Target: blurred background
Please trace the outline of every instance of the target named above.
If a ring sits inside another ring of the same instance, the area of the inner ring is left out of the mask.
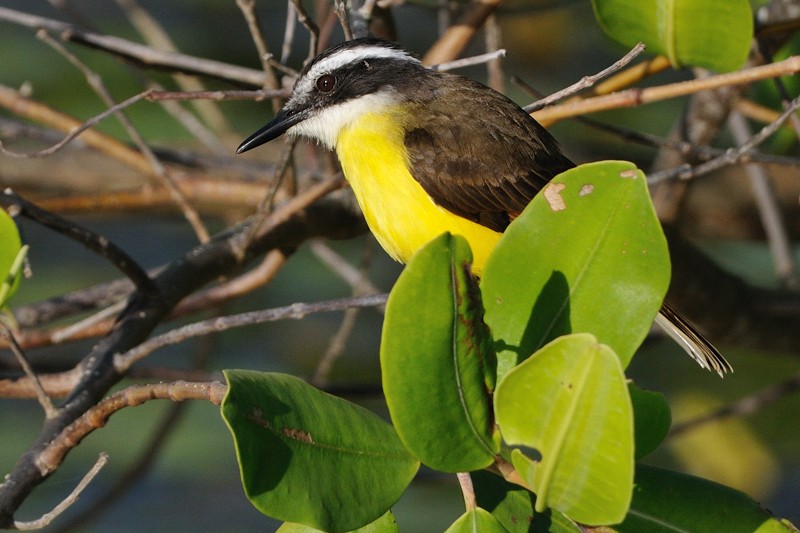
[[[76,504],[47,530],[56,531],[69,525],[76,531],[271,531],[279,525],[254,510],[242,492],[231,439],[215,405],[192,401],[177,407],[164,402],[153,402],[119,413],[80,445],[51,479],[40,486],[22,508],[17,520],[35,519],[62,499],[104,450],[111,461]],[[779,515],[800,524],[800,441],[797,430],[800,405],[796,384],[754,413],[713,422],[668,439],[646,462],[699,475],[741,489]],[[503,91],[523,106],[533,99],[509,79],[516,75],[546,95],[611,64],[628,51],[608,40],[595,21],[589,1],[505,1],[489,25],[508,55],[502,62]],[[627,372],[640,386],[665,393],[671,405],[675,422],[686,421],[744,397],[775,386],[797,374],[799,350],[761,350],[732,343],[718,345],[736,370],[723,380],[700,369],[670,341],[656,335],[645,344]],[[225,368],[246,368],[311,377],[343,321],[341,312],[233,330],[156,352],[141,366],[215,372]],[[741,169],[735,168],[692,182],[675,225],[721,267],[756,286],[774,290],[780,286],[755,206]],[[36,37],[34,31],[0,19],[0,84],[23,89],[33,98],[84,121],[105,109],[80,72]],[[140,0],[140,5],[162,25],[182,53],[258,69],[261,65],[242,14],[233,0],[170,2]],[[192,230],[175,208],[146,210],[112,209],[64,214],[111,239],[148,269],[177,259],[198,242]],[[25,281],[11,304],[15,307],[118,278],[117,270],[76,244],[24,220],[21,227],[34,277]],[[18,160],[0,154],[0,184],[34,200],[95,191],[100,179],[109,191],[141,186],[141,177],[112,161],[80,156],[77,150],[59,154],[56,173],[44,159]],[[224,306],[225,314],[348,296],[352,290],[307,244],[295,253],[273,282]],[[355,327],[328,378],[329,388],[386,416],[380,393],[379,347],[381,315],[372,309],[359,312]],[[402,531],[443,531],[464,509],[455,477],[424,470],[394,510]],[[67,22],[77,27],[142,42],[119,2],[79,0],[52,3],[2,0],[0,6]],[[563,121],[550,128],[574,162],[626,158],[649,170],[658,151],[574,121]],[[38,432],[44,415],[34,400],[0,400],[0,471],[7,473]],[[205,151],[193,137],[155,103],[140,102],[125,111],[150,146],[175,151]],[[399,43],[422,56],[438,36],[443,14],[438,1],[400,3],[392,7]],[[678,99],[641,107],[598,113],[594,119],[665,137],[684,112],[687,99]],[[364,265],[369,281],[382,291],[388,291],[402,268],[385,255],[369,235],[329,245],[354,266]],[[270,102],[226,101],[216,105],[231,128],[219,133],[227,152],[211,156],[230,159],[241,140],[270,119]],[[99,74],[119,102],[142,90],[141,74],[106,53],[69,43],[68,48]],[[779,167],[771,174],[790,234],[796,243],[800,186],[796,167]],[[27,351],[38,369],[69,369],[91,349],[92,340]],[[256,11],[270,50],[281,51],[287,17],[285,1],[257,1]],[[245,217],[246,208],[224,212],[211,206],[200,210],[213,232]],[[131,478],[122,497],[88,519],[81,515],[126,475]],[[306,29],[296,24],[297,40],[286,63],[297,70],[308,53]],[[0,109],[0,139],[19,151],[35,145],[26,140],[9,139],[8,125],[15,113]],[[794,136],[781,133],[763,151],[798,156]],[[767,82],[751,89],[751,97],[775,108],[774,90]],[[690,70],[663,72],[645,83],[661,84],[693,77]],[[97,129],[128,143],[127,135],[115,119],[106,119]],[[265,149],[242,157],[268,165],[276,158],[275,150]],[[477,34],[464,56],[485,52],[486,31]],[[10,354],[0,354],[0,377],[13,374]],[[176,86],[168,73],[146,71],[166,87]],[[459,72],[486,82],[485,65]],[[158,431],[164,431],[159,454],[148,452]],[[232,86],[210,79],[208,88],[228,89]],[[718,146],[728,146],[731,140],[722,134]],[[141,473],[130,474],[129,468],[139,462]],[[330,42],[343,39],[337,27]],[[310,16],[315,16],[312,2],[306,2]],[[310,148],[297,146],[298,158]]]

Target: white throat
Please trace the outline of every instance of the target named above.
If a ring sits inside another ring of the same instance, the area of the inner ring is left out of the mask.
[[[378,92],[362,96],[321,109],[308,118],[288,129],[287,133],[292,136],[303,136],[315,140],[330,150],[335,149],[339,135],[342,129],[350,123],[358,119],[367,113],[384,111],[388,106],[398,103],[399,96],[392,88],[386,88]]]

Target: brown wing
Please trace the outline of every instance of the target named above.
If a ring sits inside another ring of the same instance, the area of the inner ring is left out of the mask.
[[[426,100],[412,105],[411,127],[406,132],[405,143],[413,170],[412,174],[437,204],[457,214],[497,231],[503,231],[510,221],[523,210],[537,192],[555,175],[575,165],[561,153],[554,138],[538,123],[514,103],[496,91],[466,78],[441,73],[428,91],[420,91],[429,98],[438,100],[437,106],[430,106]]]

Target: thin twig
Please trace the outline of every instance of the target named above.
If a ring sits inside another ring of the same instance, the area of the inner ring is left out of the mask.
[[[361,308],[352,308],[346,309],[339,327],[330,342],[328,347],[318,363],[310,382],[317,387],[324,387],[328,382],[330,374],[334,364],[344,351],[347,341],[351,336],[356,325]],[[371,284],[368,278],[368,269],[374,256],[373,251],[372,241],[366,242],[358,271],[358,281],[353,288],[350,296],[355,297],[369,294]]]
[[[147,43],[157,49],[177,53],[178,49],[170,35],[156,19],[135,0],[116,0],[117,5],[122,9],[130,22]],[[227,133],[232,129],[229,121],[214,102],[191,102],[194,108],[203,119],[217,131]],[[198,77],[176,72],[171,77],[183,91],[198,91],[206,89],[203,83]],[[222,145],[218,140],[209,146]],[[207,138],[210,132],[199,138]]]
[[[473,484],[469,472],[458,472],[457,477],[465,504],[466,511],[473,511],[477,506],[476,498]]]
[[[175,382],[146,385],[134,385],[115,393],[94,405],[67,427],[41,451],[33,461],[42,476],[46,476],[56,470],[70,450],[79,445],[81,441],[93,431],[102,427],[113,414],[125,408],[137,406],[151,400],[164,399],[175,401],[183,401],[191,399],[207,400],[219,406],[227,390],[227,386],[219,382],[207,382],[203,383],[179,381]]]
[[[582,79],[575,83],[542,99],[525,106],[523,109],[529,113],[533,112],[546,107],[557,101],[572,95],[587,88],[591,87],[600,80],[605,78],[627,66],[632,60],[643,52],[646,48],[645,44],[640,42],[631,49],[627,54],[611,65],[596,74],[583,77]]]
[[[74,139],[84,133],[89,134],[96,133],[88,130],[109,116],[118,112],[143,99],[147,99],[150,94],[151,90],[145,90],[113,106],[72,128],[67,135],[55,144],[41,151],[30,153],[21,153],[12,151],[5,148],[0,141],[0,151],[5,155],[16,158],[39,158],[48,156],[58,151]],[[6,88],[2,87],[0,93],[7,95]],[[81,138],[88,143],[90,143],[89,138]],[[2,99],[9,102],[11,99]],[[9,105],[5,107],[13,107]]]
[[[317,239],[310,241],[309,246],[312,253],[326,266],[335,274],[348,284],[352,291],[363,285],[364,289],[367,293],[378,293],[381,291],[365,279],[360,270],[352,265],[323,241]],[[363,284],[367,281],[368,285]]]
[[[54,19],[32,15],[0,6],[0,20],[9,22],[34,29],[44,28],[57,34],[64,40],[86,45],[109,52],[119,57],[137,62],[144,65],[175,70],[186,73],[202,75],[213,78],[242,83],[257,87],[263,87],[266,80],[265,73],[261,70],[242,67],[219,61],[209,60],[188,55],[160,50],[121,38],[89,32],[80,31],[71,25]]]
[[[289,0],[287,3],[287,10],[286,21],[284,31],[284,39],[282,44],[280,62],[282,63],[286,63],[291,53],[292,47],[294,41],[296,22],[297,24],[297,12],[293,1]]]
[[[259,231],[263,224],[268,218],[273,209],[276,195],[282,183],[291,162],[294,148],[297,143],[297,138],[288,138],[284,143],[280,160],[270,181],[270,185],[260,201],[256,212],[253,216],[255,222],[246,231],[239,235],[237,242],[237,248],[243,253],[249,246],[251,241]]]
[[[207,242],[210,236],[198,213],[182,193],[172,177],[158,159],[129,119],[123,112],[117,111],[115,115],[141,153],[148,162],[154,174],[162,185],[166,188],[201,242]],[[52,38],[45,29],[37,31],[37,37],[59,53],[84,74],[87,82],[107,107],[114,107],[116,103],[99,75],[93,71],[60,43]]]
[[[151,279],[145,270],[123,250],[117,246],[107,238],[77,224],[62,218],[55,214],[44,210],[29,202],[15,193],[10,189],[5,189],[0,196],[0,205],[7,207],[15,206],[21,215],[65,236],[78,242],[88,249],[105,258],[133,282],[139,290],[146,294],[155,294],[157,290]]]
[[[679,167],[658,172],[648,175],[647,180],[650,185],[669,179],[690,179],[713,171],[728,165],[734,164],[745,158],[750,151],[775,133],[788,118],[800,108],[800,96],[792,102],[791,106],[774,121],[763,128],[746,142],[741,144],[735,148],[730,148],[722,155],[697,166],[683,165]]]
[[[261,101],[265,99],[282,98],[286,98],[291,95],[290,89],[261,89],[259,90],[235,90],[213,91],[152,91],[147,94],[146,100],[150,101],[171,100],[190,100],[194,99],[227,100],[248,100]]]
[[[542,123],[551,124],[562,119],[589,113],[625,107],[631,107],[692,94],[700,91],[735,85],[740,85],[771,78],[794,74],[800,71],[800,56],[793,56],[782,61],[733,72],[708,77],[643,89],[630,89],[610,94],[552,106],[535,112],[532,116]]]
[[[311,61],[316,56],[318,51],[317,48],[319,40],[319,28],[314,21],[310,18],[302,4],[301,0],[290,0],[293,5],[297,15],[297,19],[308,31],[310,35],[309,53],[306,62]]]
[[[58,413],[58,411],[47,394],[38,377],[27,359],[22,349],[17,342],[13,332],[5,323],[4,321],[0,319],[0,329],[9,340],[9,346],[11,350],[34,389],[37,399],[44,411],[47,419],[53,419]]]
[[[352,40],[354,36],[349,17],[348,11],[344,0],[333,0],[334,4],[334,9],[344,33],[345,40]]]
[[[52,333],[51,337],[53,344],[60,344],[76,336],[81,332],[94,327],[103,321],[113,320],[124,308],[127,302],[124,298],[117,302],[73,324],[55,331]]]
[[[488,63],[496,59],[502,58],[506,57],[506,49],[500,49],[495,51],[485,53],[469,57],[446,62],[441,64],[432,66],[431,69],[441,71],[443,72],[483,64]]]
[[[218,317],[190,324],[151,338],[125,353],[116,355],[114,359],[115,368],[122,374],[132,365],[158,349],[183,342],[188,339],[220,332],[228,329],[288,319],[301,319],[310,314],[325,312],[341,311],[354,307],[372,307],[385,304],[387,297],[386,293],[352,298],[346,298],[310,303],[297,303],[281,307],[226,316]]]
[[[243,15],[247,24],[252,39],[262,63],[262,68],[264,71],[267,79],[263,89],[267,90],[274,90],[279,88],[279,82],[271,65],[268,59],[271,57],[259,23],[255,11],[255,0],[236,0],[236,3]],[[283,104],[278,98],[272,98],[273,111],[277,112]]]
[[[86,488],[107,463],[109,454],[101,453],[94,465],[70,494],[49,512],[45,514],[36,520],[24,522],[22,521],[14,521],[14,527],[19,530],[34,530],[41,529],[49,525],[56,518],[68,508],[75,503]]]
[[[689,431],[707,423],[734,416],[747,416],[758,412],[767,406],[800,391],[800,373],[795,375],[782,382],[728,404],[720,408],[693,419],[673,425],[668,434],[672,437]]]
[[[799,285],[796,270],[793,248],[783,216],[773,188],[766,170],[762,165],[754,164],[748,164],[743,167],[749,178],[755,201],[773,258],[776,273],[782,285],[790,289],[797,289]],[[728,118],[729,126],[735,142],[742,144],[747,143],[752,136],[750,128],[745,119],[740,113],[733,111]]]

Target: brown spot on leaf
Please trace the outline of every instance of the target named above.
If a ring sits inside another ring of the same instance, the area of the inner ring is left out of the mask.
[[[292,439],[307,443],[313,443],[313,439],[309,433],[297,428],[282,427],[281,432],[286,436]]]
[[[594,185],[592,184],[584,184],[579,192],[579,196],[583,197],[588,195],[592,193],[594,189]]]
[[[566,205],[560,193],[566,186],[564,183],[550,183],[544,188],[543,193],[545,199],[548,203],[553,211],[561,211],[566,209]]]
[[[258,407],[254,407],[251,414],[246,417],[249,420],[265,428],[270,429],[271,425],[269,421],[263,417],[262,411]]]
[[[637,178],[638,174],[636,169],[630,169],[620,172],[620,177],[624,178],[635,179]]]

